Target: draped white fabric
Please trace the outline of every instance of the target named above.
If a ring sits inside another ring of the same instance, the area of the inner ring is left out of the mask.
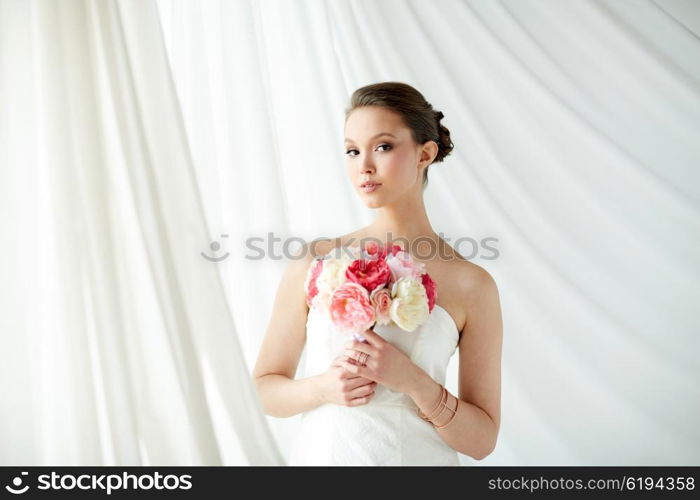
[[[298,0],[294,1],[27,2],[0,0],[0,165],[2,308],[0,312],[0,462],[8,463],[280,463],[298,419],[262,418],[248,377],[261,342],[282,268],[282,243],[293,236],[309,239],[341,235],[371,221],[372,212],[363,207],[344,176],[343,111],[354,88],[377,81],[396,80],[414,84],[444,116],[456,147],[445,163],[431,166],[425,198],[432,224],[465,256],[487,269],[499,283],[504,319],[502,421],[497,450],[480,463],[462,456],[465,465],[700,465],[700,372],[697,305],[700,271],[700,3],[691,0],[617,1]],[[449,367],[447,388],[456,391],[457,357]],[[498,258],[479,244],[485,238],[497,238]],[[203,259],[199,252],[230,256],[217,264]],[[262,259],[245,244],[248,238],[266,251]]]
[[[0,461],[4,464],[206,465],[229,464],[276,464],[282,462],[250,381],[218,270],[199,255],[210,239],[160,31],[156,3],[138,1],[0,1],[0,83],[2,178],[2,309],[0,314],[2,383]]]

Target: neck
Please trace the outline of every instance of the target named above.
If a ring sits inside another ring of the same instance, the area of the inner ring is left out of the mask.
[[[365,230],[368,236],[376,238],[383,242],[391,240],[396,242],[402,246],[411,246],[416,239],[421,238],[421,240],[428,239],[436,242],[440,239],[433,229],[428,219],[422,197],[418,197],[418,201],[410,200],[378,208],[376,218]]]

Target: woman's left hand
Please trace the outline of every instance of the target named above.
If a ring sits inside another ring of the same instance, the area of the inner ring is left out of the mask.
[[[345,369],[357,375],[371,379],[394,391],[408,393],[414,378],[414,373],[418,367],[401,351],[372,330],[368,329],[362,335],[369,343],[361,342],[357,340],[350,340],[345,345],[345,358],[341,363]],[[365,362],[365,366],[359,365],[358,358],[362,352],[369,354]]]

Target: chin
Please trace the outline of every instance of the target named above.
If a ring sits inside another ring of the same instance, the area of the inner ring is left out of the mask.
[[[378,208],[382,206],[386,205],[385,193],[365,193],[361,191],[358,191],[358,194],[366,207],[371,208]]]
[[[385,204],[379,200],[365,200],[364,203],[367,208],[374,209],[382,207]]]

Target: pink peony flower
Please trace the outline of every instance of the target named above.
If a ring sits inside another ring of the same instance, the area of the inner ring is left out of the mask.
[[[391,276],[391,272],[385,260],[368,260],[359,259],[352,262],[346,270],[346,278],[351,281],[359,284],[366,288],[370,293],[380,285],[386,285]]]
[[[390,248],[374,241],[370,241],[364,245],[364,252],[372,258],[375,259],[385,259],[388,254],[395,255],[403,249],[398,245],[392,244]]]
[[[427,272],[421,276],[423,286],[426,290],[426,294],[428,298],[429,312],[432,312],[436,302],[437,294],[437,290],[435,282],[434,282]]]
[[[425,272],[425,266],[424,264],[414,260],[410,254],[404,251],[400,251],[395,254],[387,256],[386,261],[391,271],[392,276],[391,281],[394,282],[398,281],[401,277],[407,277],[420,280],[421,275]]]
[[[362,286],[357,283],[351,281],[347,281],[338,287],[332,295],[329,310],[330,317],[334,325],[340,330],[349,333],[358,333],[363,332],[371,327],[375,321],[374,309],[371,303],[368,291]]]
[[[396,256],[399,252],[403,252],[404,251],[402,247],[398,245],[393,245],[393,243],[389,251],[390,252],[386,252],[386,246],[384,250],[384,252],[382,256],[384,258],[389,254]]]
[[[317,281],[318,277],[321,273],[323,266],[323,259],[316,259],[311,265],[307,272],[307,276],[305,282],[306,302],[309,307],[311,307],[314,298],[318,292]]]
[[[374,290],[370,295],[370,300],[374,308],[377,325],[388,325],[391,321],[390,312],[392,300],[390,289],[383,285]]]
[[[377,260],[379,256],[380,245],[376,241],[371,241],[366,243],[362,249],[362,255],[371,260]]]

